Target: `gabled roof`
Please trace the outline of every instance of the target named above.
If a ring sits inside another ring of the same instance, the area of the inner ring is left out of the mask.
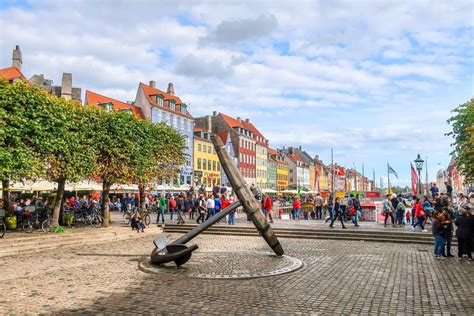
[[[0,77],[2,77],[8,80],[11,80],[17,78],[21,78],[28,82],[28,81],[26,78],[18,68],[14,67],[7,67],[9,68],[0,69]]]
[[[135,106],[131,104],[125,103],[99,94],[88,90],[86,90],[85,99],[85,103],[89,105],[97,105],[101,103],[110,103],[112,104],[115,111],[123,110],[126,109],[130,109],[135,116],[140,118],[144,118],[140,108]]]
[[[269,154],[274,155],[278,155],[278,152],[276,150],[269,147],[267,151],[268,153]]]
[[[236,127],[245,128],[243,124],[238,120],[226,115],[222,113],[219,113],[219,114],[230,127]]]
[[[288,156],[290,160],[295,161],[302,161],[297,155],[293,154],[294,155],[290,155]]]
[[[171,108],[159,106],[156,102],[151,96],[156,95],[162,95],[165,101],[173,100],[174,101],[176,105],[181,106],[182,102],[179,97],[169,94],[159,89],[154,88],[144,83],[140,82],[139,87],[139,88],[143,89],[144,92],[148,101],[151,105],[165,110],[172,113],[190,118],[192,119],[193,118],[191,114],[186,110],[186,114],[183,113],[179,111],[173,110]]]
[[[267,146],[266,143],[261,141],[257,140],[257,136],[261,137],[262,139],[266,139],[260,132],[251,122],[243,121],[242,122],[242,123],[246,129],[250,130],[254,135],[254,137],[253,137],[257,142],[259,144],[263,146]]]

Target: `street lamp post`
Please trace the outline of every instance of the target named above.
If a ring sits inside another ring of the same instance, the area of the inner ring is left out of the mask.
[[[422,191],[421,176],[421,172],[423,168],[423,165],[424,161],[421,157],[420,154],[418,154],[416,159],[414,160],[418,174],[418,186],[417,193],[420,195],[422,195]]]

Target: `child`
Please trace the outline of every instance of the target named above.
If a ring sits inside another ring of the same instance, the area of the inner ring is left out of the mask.
[[[410,211],[407,211],[406,214],[406,221],[407,225],[410,225],[410,214],[411,216]]]

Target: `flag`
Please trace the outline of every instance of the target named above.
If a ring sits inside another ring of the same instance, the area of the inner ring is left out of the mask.
[[[417,189],[418,177],[416,172],[412,164],[410,164],[411,166],[411,173],[412,191],[415,196],[417,193]]]
[[[398,179],[398,175],[396,171],[388,164],[388,169],[389,173],[394,174],[397,179]]]

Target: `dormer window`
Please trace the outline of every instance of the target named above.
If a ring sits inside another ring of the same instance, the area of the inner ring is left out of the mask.
[[[99,103],[98,105],[103,108],[108,112],[111,112],[113,109],[113,104],[109,102],[105,103]]]
[[[181,113],[186,114],[187,112],[187,105],[184,103],[182,103],[180,107]]]
[[[128,108],[129,109],[121,109],[118,111],[129,113],[127,114],[132,114],[132,110]]]
[[[159,95],[156,96],[156,101],[157,105],[162,107],[163,105],[163,96]]]
[[[176,110],[176,106],[174,101],[173,100],[169,100],[169,105],[170,109],[174,111]]]

